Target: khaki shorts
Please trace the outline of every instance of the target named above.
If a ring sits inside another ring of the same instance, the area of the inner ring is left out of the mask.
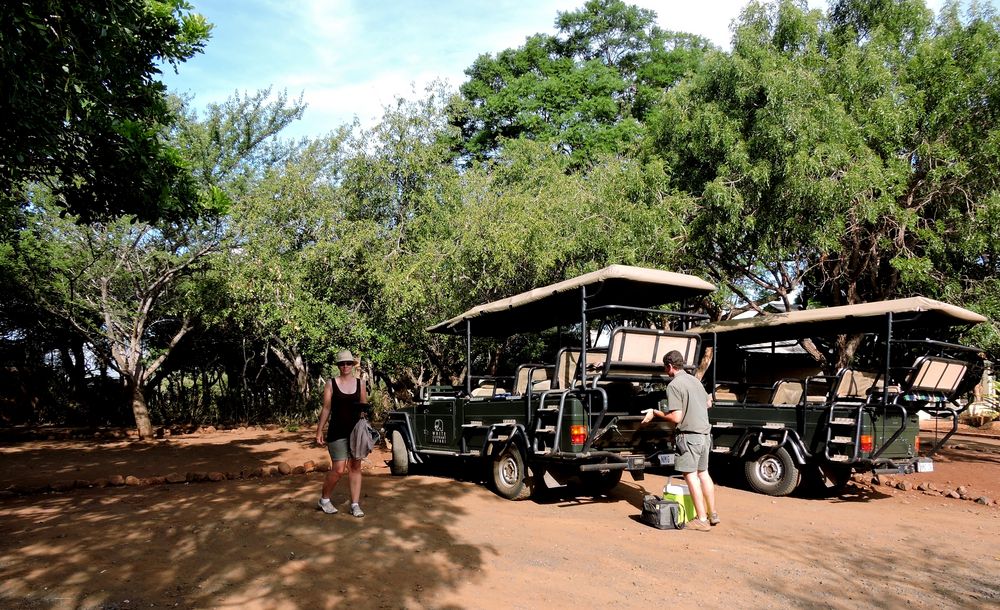
[[[348,460],[350,456],[349,442],[347,438],[342,438],[327,443],[327,448],[333,462]]]
[[[677,435],[678,450],[684,451],[676,457],[674,468],[677,472],[686,473],[708,471],[709,455],[713,446],[711,434],[700,434],[685,433]]]

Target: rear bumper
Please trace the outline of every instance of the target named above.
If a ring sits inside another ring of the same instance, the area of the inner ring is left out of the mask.
[[[581,464],[578,469],[582,472],[605,471],[614,470],[643,471],[647,466],[647,461],[645,456],[641,455],[624,455],[609,453],[601,456],[610,461],[593,462]],[[592,452],[591,457],[595,456]]]
[[[890,462],[878,465],[870,470],[877,474],[910,474],[918,472],[932,472],[934,469],[933,459],[924,457],[902,462]]]

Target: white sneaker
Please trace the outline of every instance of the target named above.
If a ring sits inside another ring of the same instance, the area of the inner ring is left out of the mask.
[[[365,516],[364,512],[361,508],[359,504],[355,503],[351,505],[351,514],[355,517],[361,518]]]
[[[328,498],[321,498],[318,503],[318,508],[327,514],[334,514],[338,512],[337,508],[336,508]]]

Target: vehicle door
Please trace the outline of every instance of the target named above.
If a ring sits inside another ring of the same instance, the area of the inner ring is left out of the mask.
[[[456,398],[430,400],[417,408],[416,416],[416,433],[419,439],[419,444],[423,447],[446,450],[455,449],[458,445],[455,432],[456,406]]]

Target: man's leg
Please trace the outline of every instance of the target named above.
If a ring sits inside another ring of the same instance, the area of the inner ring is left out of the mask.
[[[697,472],[697,477],[699,481],[701,490],[706,507],[706,511],[708,514],[715,513],[716,511],[714,488],[714,482],[710,476],[708,470]]]
[[[685,481],[688,486],[695,508],[698,520],[707,520],[707,516],[704,497],[700,479],[697,472],[691,472],[689,473],[684,473],[684,477]]]

